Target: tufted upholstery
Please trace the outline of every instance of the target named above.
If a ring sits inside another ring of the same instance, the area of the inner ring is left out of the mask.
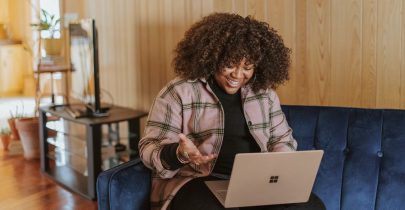
[[[328,210],[375,209],[381,210],[404,209],[405,201],[405,110],[369,109],[329,107],[301,106],[284,106],[282,108],[293,131],[293,136],[298,142],[298,150],[321,149],[325,151],[316,179],[313,190],[324,202]],[[97,184],[98,202],[100,210],[108,209],[112,210],[119,209],[148,209],[150,187],[150,171],[137,159],[121,165],[100,174]]]

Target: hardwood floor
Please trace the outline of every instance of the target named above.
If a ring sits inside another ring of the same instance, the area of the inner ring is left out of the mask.
[[[24,210],[28,209],[33,210],[92,210],[98,209],[96,201],[91,201],[60,186],[40,172],[40,161],[26,161],[22,155],[10,157],[0,146],[0,210]]]

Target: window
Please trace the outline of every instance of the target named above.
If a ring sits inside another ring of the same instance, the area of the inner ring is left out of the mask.
[[[51,15],[55,15],[54,16],[52,23],[53,23],[57,20],[60,19],[59,0],[40,0],[40,8],[44,10]],[[50,31],[41,31],[41,38],[51,38],[51,34]],[[54,38],[60,38],[60,31],[56,31],[54,35]],[[60,23],[58,23],[55,28],[56,29],[60,30]],[[45,18],[44,17],[43,13],[41,11],[41,19]],[[52,19],[49,17],[47,17],[48,21],[49,21]]]

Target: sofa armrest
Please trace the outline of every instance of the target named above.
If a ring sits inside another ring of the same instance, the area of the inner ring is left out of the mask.
[[[150,195],[151,179],[150,181],[151,170],[147,168],[139,158],[137,158],[101,173],[98,177],[97,182],[97,192],[98,206],[99,210],[106,210],[145,209],[150,209]]]

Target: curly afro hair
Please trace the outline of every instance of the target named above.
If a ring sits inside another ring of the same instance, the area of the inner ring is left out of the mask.
[[[241,61],[244,57],[246,65],[254,64],[256,79],[252,83],[254,75],[249,82],[252,86],[253,92],[258,92],[262,89],[270,88],[275,89],[281,84],[289,80],[290,58],[291,50],[284,45],[283,40],[266,22],[260,22],[249,16],[245,18],[237,14],[221,13],[212,13],[193,24],[189,30],[185,33],[185,37],[180,41],[174,51],[175,57],[172,64],[177,75],[187,79],[209,78],[213,72],[221,71],[224,67],[239,65]]]

